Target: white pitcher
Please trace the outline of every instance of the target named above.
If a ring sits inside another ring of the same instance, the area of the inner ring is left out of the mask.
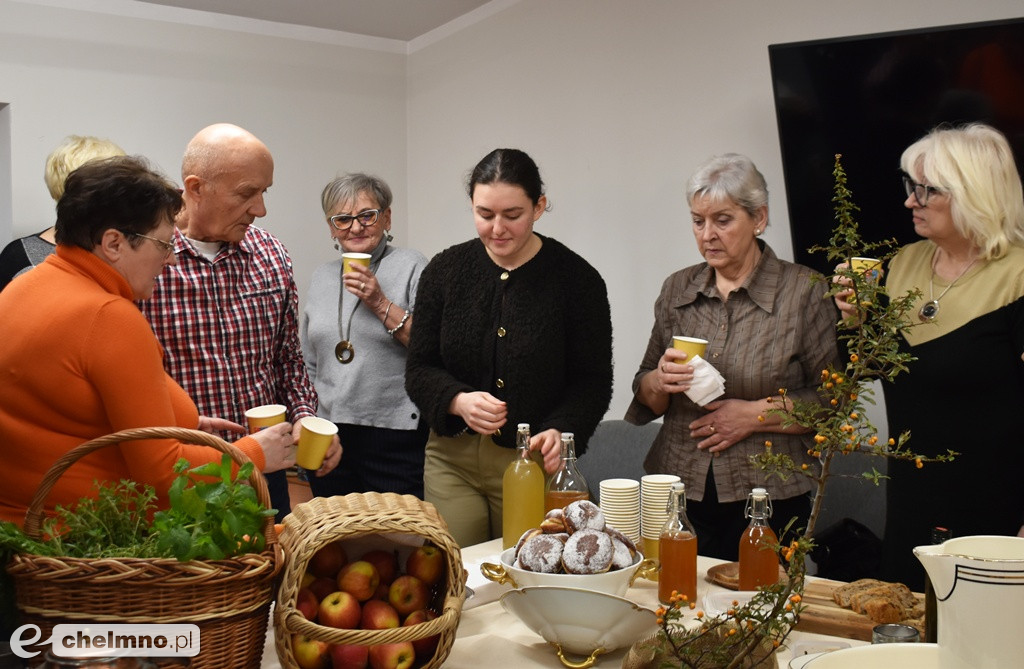
[[[1001,536],[967,536],[948,540],[942,544],[915,547],[914,552],[927,571],[937,600],[939,669],[1000,669],[1024,666],[1024,538]]]

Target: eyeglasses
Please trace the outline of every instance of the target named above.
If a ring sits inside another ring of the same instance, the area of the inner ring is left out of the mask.
[[[923,184],[917,183],[908,175],[904,174],[902,178],[906,193],[909,198],[912,194],[918,205],[926,208],[929,197],[934,194],[940,194],[945,192],[941,189]]]
[[[174,249],[174,243],[166,241],[153,237],[136,233],[131,233],[135,237],[149,240],[155,243],[160,247],[164,249],[164,259],[170,256]]]
[[[334,228],[340,230],[348,230],[356,220],[361,226],[368,227],[375,224],[380,213],[380,209],[368,209],[353,215],[340,214],[329,217],[329,221]]]

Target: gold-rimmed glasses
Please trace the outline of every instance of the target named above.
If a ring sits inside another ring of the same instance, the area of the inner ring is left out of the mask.
[[[164,259],[168,258],[174,250],[174,246],[173,242],[166,241],[161,239],[146,235],[137,233],[131,233],[135,237],[149,240],[155,243],[160,247],[164,249]]]

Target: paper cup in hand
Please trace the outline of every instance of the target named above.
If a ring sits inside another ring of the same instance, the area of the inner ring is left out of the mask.
[[[685,352],[687,356],[687,361],[691,360],[696,356],[704,356],[708,342],[703,339],[680,336],[673,336],[673,348]]]
[[[253,433],[266,428],[280,423],[285,422],[287,408],[283,405],[273,404],[255,407],[250,409],[245,412],[245,416],[247,420],[249,432]]]
[[[879,277],[882,263],[880,259],[863,257],[853,257],[850,261],[850,268],[854,271],[864,274],[866,279],[871,282],[877,282]]]
[[[343,263],[343,272],[347,273],[351,270],[351,266],[354,264],[360,265],[365,268],[368,268],[370,264],[371,255],[366,253],[348,252],[342,253]]]
[[[296,457],[296,464],[303,469],[314,471],[321,467],[327,450],[338,431],[337,425],[329,420],[317,417],[305,417],[299,421],[301,428]]]

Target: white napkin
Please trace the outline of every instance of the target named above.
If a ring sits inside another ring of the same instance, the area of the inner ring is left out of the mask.
[[[694,376],[690,388],[683,392],[693,401],[701,407],[724,394],[725,387],[724,378],[711,364],[697,355],[685,362],[694,368]]]

